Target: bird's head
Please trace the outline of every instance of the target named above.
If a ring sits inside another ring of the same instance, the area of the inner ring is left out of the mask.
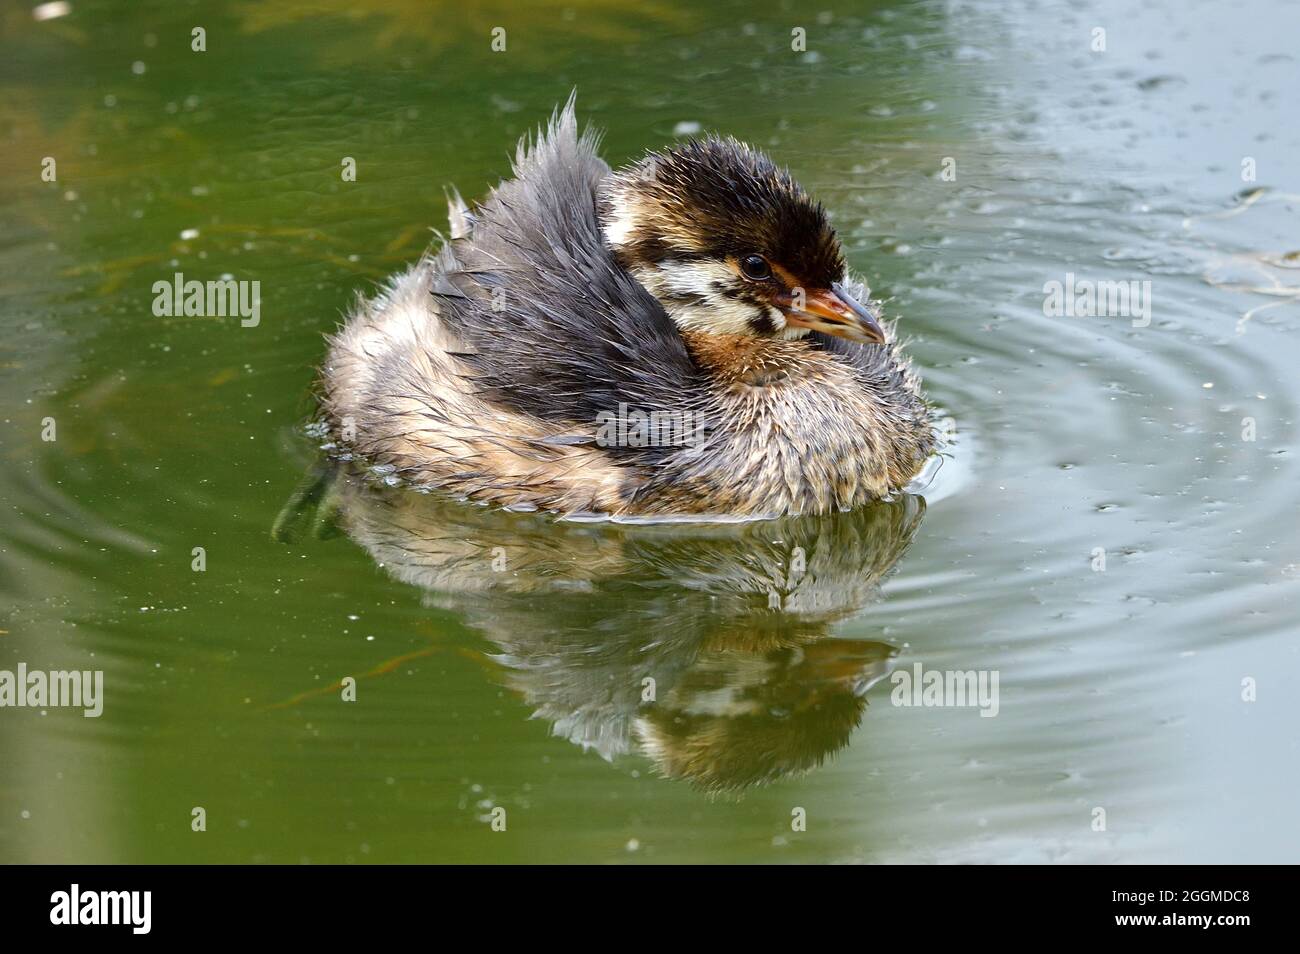
[[[599,210],[605,240],[621,265],[658,298],[680,329],[704,333],[794,338],[816,331],[864,343],[883,343],[886,339],[876,314],[845,287],[846,267],[840,243],[822,208],[790,176],[762,154],[735,139],[709,138],[687,142],[647,158],[608,177],[601,190]]]

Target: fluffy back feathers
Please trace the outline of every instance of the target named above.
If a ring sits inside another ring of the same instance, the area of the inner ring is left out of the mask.
[[[572,97],[534,140],[521,142],[514,163],[514,178],[499,185],[473,214],[471,234],[453,240],[438,264],[445,270],[433,287],[442,318],[465,346],[461,356],[488,400],[547,421],[594,424],[600,412],[617,412],[620,402],[646,410],[694,408],[704,400],[704,382],[673,323],[657,300],[618,265],[602,241],[596,206],[598,187],[611,170],[595,153],[599,138],[590,131],[578,132]]]

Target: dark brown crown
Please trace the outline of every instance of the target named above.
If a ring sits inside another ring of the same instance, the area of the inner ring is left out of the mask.
[[[638,200],[653,207],[657,235],[634,236],[628,254],[650,263],[665,258],[685,259],[692,256],[722,258],[758,253],[786,269],[807,287],[827,287],[843,278],[845,266],[840,244],[821,204],[810,198],[792,177],[763,154],[734,139],[711,137],[683,143],[663,152],[650,154],[638,165],[616,177],[613,187],[635,193]]]

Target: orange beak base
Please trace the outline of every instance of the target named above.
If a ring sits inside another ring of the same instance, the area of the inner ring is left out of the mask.
[[[886,342],[886,336],[875,315],[846,291],[843,285],[837,282],[829,289],[815,290],[806,293],[800,309],[796,296],[782,295],[776,304],[784,311],[788,326],[801,327],[864,344],[882,344]]]

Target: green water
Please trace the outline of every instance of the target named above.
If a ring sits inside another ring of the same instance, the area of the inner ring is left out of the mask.
[[[77,709],[0,708],[0,860],[88,862],[737,861],[1295,861],[1300,844],[1294,805],[1300,735],[1296,462],[1300,304],[1299,7],[1282,3],[930,3],[782,5],[595,2],[460,5],[403,1],[72,3],[68,15],[37,21],[29,3],[4,0],[0,23],[0,668],[102,669],[104,715],[86,720]],[[560,524],[342,482],[336,488],[343,535],[274,543],[269,529],[316,453],[305,430],[323,339],[353,297],[414,258],[445,224],[444,185],[474,197],[507,172],[514,142],[577,87],[580,114],[605,130],[605,155],[616,165],[699,124],[765,147],[831,207],[851,259],[899,325],[951,440],[942,466],[913,497],[835,518],[707,527]],[[155,316],[153,285],[177,274],[261,282],[260,320]],[[924,669],[998,673],[999,711],[893,705],[891,672]],[[1045,315],[1044,282],[1150,280],[1150,319]],[[792,28],[806,29],[807,52],[791,51]]]

